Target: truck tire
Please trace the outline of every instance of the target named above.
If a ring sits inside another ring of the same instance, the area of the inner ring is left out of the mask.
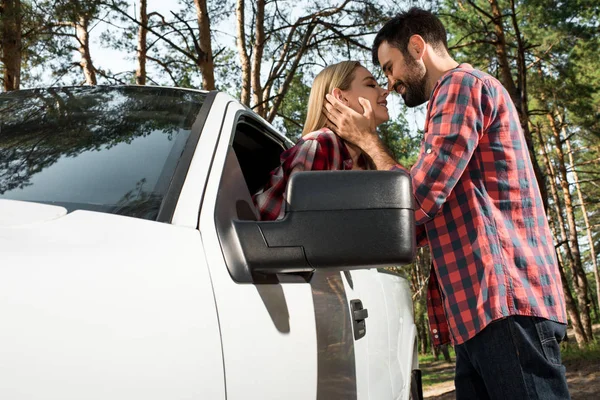
[[[411,374],[411,383],[409,397],[410,400],[423,400],[422,384],[421,379],[421,370],[413,370]]]

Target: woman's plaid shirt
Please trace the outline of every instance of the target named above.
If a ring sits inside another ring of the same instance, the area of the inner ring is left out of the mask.
[[[268,181],[264,188],[252,197],[259,212],[261,220],[267,221],[282,218],[285,212],[286,192],[288,182],[292,174],[303,171],[349,170],[353,169],[353,160],[344,142],[329,129],[325,128],[318,131],[312,132],[302,137],[295,146],[281,154],[281,166],[272,171]],[[358,167],[362,169],[369,169],[369,163],[362,154],[358,159]]]
[[[515,107],[504,87],[494,78],[464,63],[444,75],[434,87],[428,106],[424,135],[418,160],[410,171],[417,208],[416,222],[424,227],[434,263],[428,289],[428,312],[435,343],[463,343],[485,328],[492,321],[512,315],[536,316],[566,324],[565,306],[555,250],[526,143]]]

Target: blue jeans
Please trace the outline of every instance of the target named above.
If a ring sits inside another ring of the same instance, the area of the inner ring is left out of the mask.
[[[456,368],[455,383],[457,400],[476,399],[509,400],[534,399],[538,400],[570,399],[565,374],[565,368],[561,363],[559,342],[564,338],[567,326],[543,318],[520,316],[512,316],[491,323],[474,337],[462,344],[455,346],[456,354]]]

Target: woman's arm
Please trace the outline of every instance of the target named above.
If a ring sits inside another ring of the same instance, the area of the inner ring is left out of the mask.
[[[264,188],[253,196],[254,202],[259,211],[261,220],[275,220],[283,217],[285,213],[285,204],[288,181],[293,174],[304,171],[329,170],[339,170],[344,169],[345,153],[347,153],[342,142],[335,134],[328,130],[321,130],[307,135],[294,146],[282,154],[280,166],[272,172],[267,183]]]

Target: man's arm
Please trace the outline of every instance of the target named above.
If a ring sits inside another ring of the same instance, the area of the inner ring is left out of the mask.
[[[343,104],[332,95],[328,94],[326,96],[327,101],[325,105],[324,113],[329,120],[332,130],[342,138],[347,141],[356,145],[373,160],[378,170],[390,170],[398,165],[390,153],[377,134],[372,107],[369,101],[363,98],[359,98],[359,102],[363,107],[364,111],[363,115],[357,112]]]
[[[494,110],[493,102],[483,82],[467,72],[459,71],[446,76],[436,90],[429,105],[427,127],[419,157],[411,170],[412,181],[415,198],[418,208],[415,214],[417,224],[422,224],[432,219],[439,212],[466,170],[484,132],[487,128]]]

